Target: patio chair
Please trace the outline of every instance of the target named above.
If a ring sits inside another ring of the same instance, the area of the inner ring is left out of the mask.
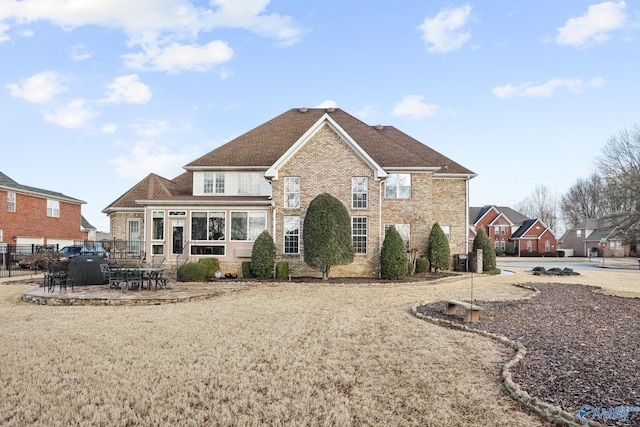
[[[143,285],[143,275],[141,271],[137,268],[132,268],[127,270],[126,275],[126,281],[124,289],[126,290],[129,288],[141,290]]]
[[[126,278],[123,269],[108,266],[108,264],[101,264],[100,267],[103,273],[105,278],[105,282],[108,283],[110,289],[121,289],[122,283],[125,282],[126,284]]]

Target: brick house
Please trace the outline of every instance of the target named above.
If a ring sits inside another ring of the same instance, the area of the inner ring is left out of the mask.
[[[277,259],[288,261],[293,276],[317,276],[321,273],[304,265],[302,230],[306,209],[313,198],[326,191],[341,200],[351,215],[353,239],[356,255],[352,265],[332,267],[331,276],[359,276],[378,277],[379,255],[385,229],[394,224],[410,248],[424,253],[432,224],[438,221],[449,238],[452,251],[465,242],[468,206],[468,184],[474,173],[393,127],[368,125],[339,109],[311,109],[301,108],[288,111],[184,166],[185,172],[171,181],[152,173],[103,210],[110,218],[112,238],[143,244],[147,261],[160,259],[164,262],[195,261],[202,257],[217,257],[224,272],[239,273],[242,262],[250,260],[253,241],[264,230],[269,230],[276,244]]]
[[[515,250],[515,255],[519,256],[524,253],[545,253],[557,251],[557,240],[554,233],[538,219],[531,219],[509,207],[490,205],[486,205],[482,207],[470,207],[470,224],[469,237],[471,244],[478,230],[483,229],[496,249],[505,250],[507,243],[513,243]]]
[[[85,202],[65,195],[61,193],[19,184],[0,171],[0,245],[16,245],[20,246],[39,245],[59,245],[63,246],[73,244],[75,240],[82,240],[86,234],[82,231],[83,221],[81,213],[81,207]]]
[[[604,218],[590,219],[582,221],[566,231],[560,240],[559,244],[560,248],[567,251],[569,255],[579,257],[596,256],[617,257],[624,257],[629,256],[634,248],[627,242],[630,240],[624,230],[615,223],[612,219]]]

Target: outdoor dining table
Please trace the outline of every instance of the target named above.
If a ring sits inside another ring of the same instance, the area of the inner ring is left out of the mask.
[[[155,290],[157,290],[159,286],[162,288],[166,285],[166,281],[162,280],[162,273],[164,272],[164,268],[160,267],[142,267],[137,270],[141,272],[143,281],[146,280],[148,285],[148,289],[151,290],[152,283],[156,284],[155,285]]]

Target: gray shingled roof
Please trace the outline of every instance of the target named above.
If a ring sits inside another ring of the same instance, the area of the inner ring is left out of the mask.
[[[440,168],[437,173],[475,175],[473,172],[395,128],[391,126],[370,126],[340,109],[291,109],[193,161],[185,166],[185,169],[204,167],[270,167],[323,116],[327,114],[338,123],[375,162],[383,168],[416,168],[435,167]]]
[[[18,183],[0,171],[0,188],[4,188],[10,191],[13,191],[21,193],[29,193],[43,196],[80,204],[87,203],[83,201],[66,195],[62,193],[24,185]]]
[[[521,225],[526,221],[530,220],[530,218],[519,212],[509,207],[504,206],[487,205],[480,207],[469,207],[469,220],[471,225],[475,224],[485,213],[493,207],[499,212],[503,214],[512,222],[516,225]]]

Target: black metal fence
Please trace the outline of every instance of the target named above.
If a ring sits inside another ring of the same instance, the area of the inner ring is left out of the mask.
[[[145,242],[140,240],[131,241],[119,240],[114,240],[92,241],[84,240],[74,241],[72,256],[80,254],[89,254],[102,256],[116,262],[121,262],[128,261],[139,262],[145,258],[144,247],[145,249]],[[34,254],[46,251],[59,252],[64,249],[58,245],[20,245],[0,244],[0,278],[18,276],[27,276],[38,272],[21,265],[21,261],[26,259]]]

